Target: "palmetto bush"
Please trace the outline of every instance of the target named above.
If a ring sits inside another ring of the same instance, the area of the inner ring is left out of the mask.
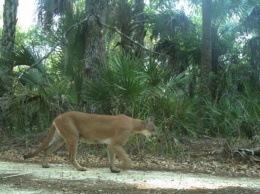
[[[259,127],[260,107],[260,101],[258,96],[258,92],[255,90],[244,81],[244,92],[233,92],[233,95],[228,93],[222,96],[217,103],[215,103],[208,99],[207,101],[206,112],[207,114],[205,119],[204,117],[204,129],[201,131],[210,135],[219,136],[230,138],[239,137],[251,137],[260,133]]]
[[[129,107],[135,102],[141,100],[142,96],[146,89],[146,83],[145,76],[141,62],[136,59],[132,59],[128,56],[122,55],[116,55],[110,62],[108,66],[102,69],[96,69],[96,73],[98,74],[99,80],[95,81],[90,80],[86,81],[86,85],[85,97],[89,102],[95,106],[98,112],[113,113],[125,113],[132,114],[129,111]]]
[[[68,84],[68,81],[60,80],[60,82],[52,82],[45,80],[44,84],[41,85],[41,76],[36,76],[36,74],[31,72],[35,70],[31,70],[25,77],[27,78],[21,80],[22,83],[17,84],[12,93],[0,98],[0,107],[2,114],[1,122],[6,125],[2,127],[12,132],[24,133],[25,132],[34,132],[46,130],[49,126],[53,118],[59,114],[66,111],[76,109],[74,97],[75,92],[71,92],[72,90],[70,84]]]
[[[68,72],[64,71],[62,67],[54,64],[49,70],[46,65],[40,64],[36,66],[22,76],[20,80],[16,79],[27,66],[19,65],[27,63],[29,65],[38,60],[36,55],[29,55],[30,52],[25,51],[19,53],[16,59],[18,65],[15,72],[13,78],[13,85],[15,86],[8,94],[0,99],[1,116],[0,120],[2,128],[11,129],[20,132],[45,130],[49,125],[52,119],[59,113],[70,110],[81,110],[85,111],[84,102],[94,107],[93,112],[109,114],[125,114],[133,117],[142,119],[148,116],[154,116],[156,123],[159,127],[159,134],[165,141],[165,146],[170,148],[174,138],[186,135],[190,135],[194,136],[200,133],[218,136],[232,137],[236,134],[244,134],[248,136],[259,132],[258,127],[258,119],[260,115],[260,102],[257,93],[245,84],[245,89],[244,93],[232,93],[235,95],[224,94],[217,103],[209,99],[205,99],[206,103],[206,117],[201,120],[198,113],[197,97],[190,98],[185,90],[190,80],[189,73],[183,73],[176,76],[172,76],[170,71],[158,62],[151,58],[144,60],[137,59],[126,55],[116,55],[110,59],[107,67],[102,69],[96,69],[99,79],[94,81],[86,79],[82,87],[79,79],[73,79],[77,74],[73,76],[68,76]],[[135,144],[138,148],[142,148],[145,141],[142,141],[138,138],[134,138]],[[58,73],[51,72],[58,69]],[[79,83],[79,88],[74,85]],[[78,98],[78,94],[83,94],[79,97]]]
[[[167,70],[163,68],[159,68],[155,62],[151,60],[144,61],[125,55],[116,55],[109,61],[109,65],[102,69],[97,69],[96,72],[100,80],[96,81],[86,80],[84,96],[90,103],[95,105],[97,112],[103,112],[111,114],[122,113],[132,116],[142,117],[147,115],[153,113],[153,108],[154,100],[160,92],[160,86],[164,81]]]
[[[13,75],[8,78],[13,81],[9,83],[9,92],[0,98],[0,106],[1,116],[0,120],[2,128],[9,130],[9,132],[16,132],[23,133],[26,131],[34,131],[45,130],[49,125],[54,116],[66,110],[71,109],[72,103],[70,92],[70,85],[65,78],[57,80],[59,78],[53,79],[48,73],[47,66],[41,63],[31,69],[25,73],[22,73],[24,70],[39,60],[38,55],[28,48],[20,45],[16,48],[17,52],[16,51],[13,56],[7,56],[16,61],[16,67],[14,68]]]
[[[87,81],[86,86],[85,97],[90,103],[95,105],[97,112],[102,112],[109,114],[114,114],[123,113],[133,117],[144,118],[147,116],[154,116],[161,129],[159,130],[166,130],[172,134],[180,135],[183,134],[194,134],[196,129],[196,111],[194,102],[187,97],[178,87],[178,85],[187,84],[188,77],[183,74],[169,79],[169,70],[157,65],[159,64],[151,59],[144,62],[124,55],[118,55],[112,58],[108,67],[104,69],[98,69],[97,72],[100,78],[98,81]]]

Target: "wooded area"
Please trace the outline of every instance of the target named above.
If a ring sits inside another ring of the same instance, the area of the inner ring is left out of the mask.
[[[260,4],[259,0],[187,0],[184,7],[177,8],[181,1],[177,0],[129,0],[116,0],[112,1],[100,0],[37,0],[37,13],[38,23],[26,32],[22,32],[16,25],[18,0],[5,0],[1,33],[0,97],[0,130],[15,134],[33,133],[46,130],[55,116],[63,112],[74,110],[93,113],[112,114],[124,114],[137,118],[144,118],[151,115],[155,117],[160,135],[166,142],[162,145],[169,149],[178,137],[204,135],[229,139],[238,138],[254,139],[257,147],[260,143],[260,119]]]

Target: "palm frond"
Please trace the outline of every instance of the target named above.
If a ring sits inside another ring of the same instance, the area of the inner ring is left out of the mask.
[[[38,20],[44,25],[46,29],[50,29],[51,24],[52,26],[53,19],[55,16],[59,15],[64,15],[71,16],[73,12],[73,0],[38,0],[38,5],[37,3],[38,9],[37,7],[38,16]]]
[[[156,15],[152,16],[152,19],[154,23],[154,27],[153,32],[150,38],[151,39],[156,39],[160,34],[160,39],[164,39],[173,40],[174,36],[179,32],[186,34],[191,28],[193,26],[191,20],[187,17],[183,11],[178,11],[178,12],[170,10],[165,10]]]

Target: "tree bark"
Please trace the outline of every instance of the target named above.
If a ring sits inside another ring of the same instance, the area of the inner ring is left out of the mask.
[[[15,36],[16,29],[17,17],[18,0],[5,0],[3,18],[3,27],[1,45],[1,53],[2,57],[6,56],[7,54],[10,55],[10,53],[14,52]],[[9,62],[5,60],[3,61],[2,62],[2,66],[3,64],[9,73],[13,68],[13,63],[9,61]]]
[[[142,45],[144,45],[145,29],[145,25],[144,27],[145,21],[144,9],[145,3],[144,5],[144,0],[135,0],[135,6],[134,11],[135,9],[134,15],[135,25],[137,26],[135,30],[135,34],[134,39],[135,40]],[[136,47],[135,52],[135,56],[139,57],[141,58],[143,54],[143,49],[139,47]]]
[[[206,96],[209,96],[210,90],[209,85],[210,87],[210,75],[212,59],[212,28],[211,24],[212,0],[202,0],[202,58],[200,70],[200,89],[199,93],[200,97],[200,107],[201,117],[204,117],[205,113],[205,102],[204,100]]]
[[[251,78],[252,86],[253,86],[255,90],[260,91],[260,80],[259,76],[260,70],[260,36],[258,36],[253,38],[249,41],[250,57],[250,63],[252,72],[251,74]]]
[[[117,43],[120,47],[122,52],[126,54],[130,54],[130,56],[133,52],[132,51],[133,48],[132,47],[131,41],[126,37],[130,37],[131,39],[131,35],[133,31],[133,23],[132,25],[133,17],[132,8],[131,4],[127,1],[123,0],[125,1],[119,1],[118,3],[118,7],[116,11],[117,15],[116,13],[117,20],[116,23],[117,27],[120,31],[122,33],[120,36],[121,41]]]
[[[211,70],[212,56],[212,33],[211,18],[211,14],[212,0],[202,0],[202,21],[203,19],[202,26],[202,59],[200,71],[201,71],[201,84],[202,89],[204,92],[208,92],[209,90],[209,82],[208,82],[210,70]]]
[[[15,38],[16,26],[17,18],[17,14],[18,0],[5,0],[3,18],[3,27],[1,43],[1,69],[5,72],[3,77],[2,75],[2,81],[0,78],[0,97],[11,89],[7,87],[11,87],[12,83],[11,83],[9,78],[8,77],[12,72],[14,66],[14,62],[10,60],[7,60],[6,57],[12,56],[13,51],[14,53]]]
[[[15,38],[16,27],[17,15],[18,0],[5,0],[3,18],[3,27],[1,45],[1,68],[4,72],[4,76],[1,76],[0,83],[0,97],[1,97],[10,91],[11,91],[12,83],[8,76],[12,73],[13,68],[14,64],[11,60],[6,60],[5,57],[10,56],[14,52]],[[0,126],[12,128],[12,125],[4,115],[2,117],[0,120]],[[3,112],[3,111],[0,107],[0,116]]]
[[[99,78],[95,75],[94,68],[100,68],[105,66],[106,64],[107,59],[105,45],[104,34],[104,30],[99,20],[103,23],[106,23],[107,13],[108,4],[107,0],[86,0],[86,15],[89,16],[89,17],[86,23],[85,40],[85,71],[87,76],[91,79],[97,80]]]

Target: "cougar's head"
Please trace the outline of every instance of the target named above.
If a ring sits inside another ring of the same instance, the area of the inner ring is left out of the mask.
[[[154,139],[157,135],[156,130],[157,128],[154,123],[154,118],[152,117],[148,117],[147,119],[142,121],[142,128],[143,128],[141,132],[144,136],[145,135],[148,140],[151,141],[151,139]]]

